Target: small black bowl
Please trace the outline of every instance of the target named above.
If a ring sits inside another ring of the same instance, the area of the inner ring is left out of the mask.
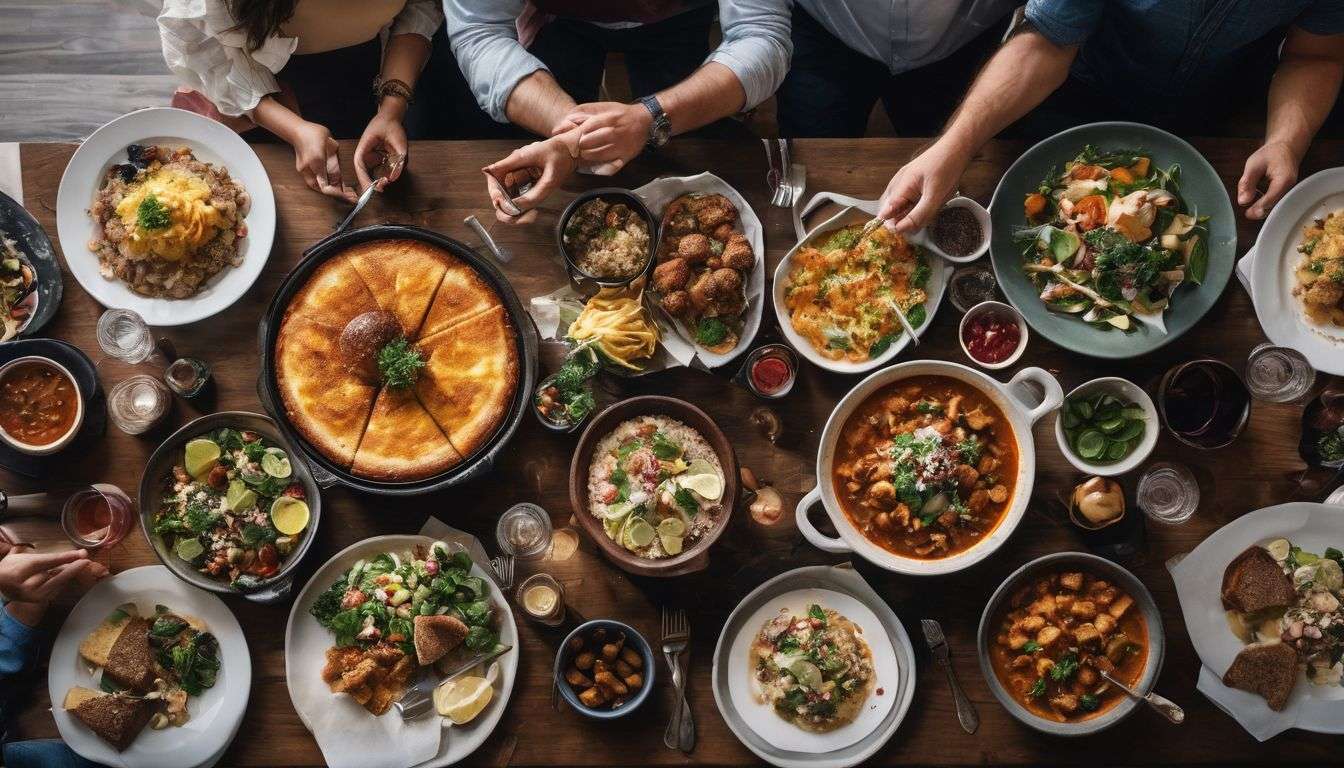
[[[531,409],[538,422],[548,431],[560,434],[568,434],[577,431],[587,423],[598,409],[594,407],[584,418],[570,424],[561,423],[550,420],[541,414],[536,402],[537,398],[544,389],[551,384],[559,373],[554,373],[545,377],[532,393]],[[591,379],[588,386],[591,392]]]
[[[654,262],[659,229],[652,214],[637,194],[630,190],[612,187],[595,189],[580,194],[566,206],[558,220],[555,235],[556,246],[564,262],[572,285],[582,295],[592,295],[602,288],[627,286],[638,278],[648,273]],[[643,267],[631,276],[622,278],[609,278],[592,275],[579,268],[572,259],[564,241],[564,234],[570,219],[582,205],[597,198],[623,203],[642,216],[648,228],[649,242],[647,258]]]

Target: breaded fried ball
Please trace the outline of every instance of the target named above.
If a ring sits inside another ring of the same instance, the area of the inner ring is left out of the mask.
[[[683,235],[678,244],[678,254],[692,264],[696,264],[704,261],[712,255],[710,239],[701,233]]]
[[[686,259],[677,257],[662,263],[655,267],[653,274],[653,282],[654,290],[663,294],[667,294],[685,289],[691,278],[691,268]]]
[[[687,315],[691,311],[692,307],[689,295],[686,290],[679,290],[664,295],[661,301],[661,304],[664,310],[674,317],[682,317]]]
[[[721,255],[723,266],[727,268],[746,272],[751,270],[755,262],[755,257],[750,244],[742,233],[734,233],[728,240]]]

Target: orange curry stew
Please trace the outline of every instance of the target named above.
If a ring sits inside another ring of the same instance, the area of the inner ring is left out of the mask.
[[[49,445],[66,435],[74,425],[78,407],[78,397],[74,382],[57,368],[40,360],[18,364],[6,372],[0,383],[0,426],[13,438],[28,445],[39,446]]]
[[[833,466],[833,488],[846,515],[864,536],[884,549],[906,558],[935,559],[947,557],[972,547],[995,528],[1011,503],[1018,469],[1018,450],[1011,426],[995,402],[974,386],[946,376],[917,376],[892,383],[873,393],[850,415],[843,426]]]
[[[1132,687],[1137,684],[1145,668],[1148,651],[1146,621],[1129,594],[1101,577],[1080,571],[1059,571],[1032,576],[1013,596],[995,624],[995,637],[989,648],[994,673],[1013,698],[1038,717],[1057,722],[1079,721],[1098,716],[1127,696],[1099,675],[1103,670]]]

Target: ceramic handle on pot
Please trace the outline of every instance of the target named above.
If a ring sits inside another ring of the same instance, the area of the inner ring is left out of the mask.
[[[1008,383],[1007,388],[1010,396],[1026,409],[1028,421],[1033,425],[1045,415],[1055,410],[1062,404],[1064,397],[1062,387],[1052,374],[1038,367],[1027,367],[1018,372]],[[1034,382],[1042,388],[1043,396],[1039,404],[1034,404],[1021,396],[1023,382]]]
[[[271,583],[262,589],[242,594],[245,599],[252,602],[268,605],[278,603],[285,600],[290,596],[293,586],[293,577],[289,576]]]
[[[819,485],[803,497],[796,509],[796,523],[798,528],[808,542],[825,552],[832,553],[849,553],[853,551],[842,539],[829,537],[823,534],[807,519],[808,511],[821,500],[821,485]]]

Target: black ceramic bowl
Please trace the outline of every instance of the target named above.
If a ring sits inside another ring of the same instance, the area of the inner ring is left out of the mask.
[[[573,285],[581,294],[590,295],[602,288],[626,286],[639,277],[648,273],[654,262],[659,228],[653,216],[641,199],[632,191],[615,187],[590,190],[579,195],[564,209],[558,221],[555,235],[556,245]],[[649,240],[647,259],[639,271],[625,278],[609,278],[596,276],[584,271],[575,264],[565,243],[565,231],[572,217],[583,204],[597,198],[624,203],[643,218],[648,228]]]
[[[319,242],[306,252],[301,262],[285,277],[259,324],[260,372],[258,392],[264,407],[272,416],[289,443],[299,447],[318,469],[334,478],[333,482],[358,490],[382,495],[401,496],[425,494],[461,483],[488,472],[532,405],[536,384],[539,341],[535,326],[504,274],[492,261],[461,242],[429,230],[405,225],[376,225],[337,233]],[[386,239],[414,239],[442,248],[472,267],[498,294],[512,322],[520,371],[517,387],[505,418],[492,437],[473,454],[446,471],[430,477],[408,482],[384,482],[357,476],[345,467],[333,462],[302,436],[286,417],[276,379],[274,364],[276,341],[285,312],[292,298],[318,266],[352,246],[369,241]]]
[[[33,270],[37,289],[26,300],[33,304],[32,312],[18,332],[18,338],[34,337],[55,315],[60,304],[63,290],[61,272],[48,236],[35,219],[16,201],[0,191],[0,232],[14,242],[21,255]]]
[[[321,516],[320,489],[310,471],[303,454],[297,451],[271,418],[260,414],[240,411],[227,411],[205,415],[186,424],[161,443],[148,460],[142,473],[137,495],[142,531],[162,563],[178,577],[193,585],[215,593],[240,594],[253,602],[272,603],[286,599],[292,591],[294,572],[315,539]],[[244,591],[200,573],[169,550],[161,537],[153,533],[153,520],[159,509],[166,479],[171,476],[173,466],[180,461],[188,441],[226,427],[257,432],[290,455],[294,479],[302,484],[310,512],[310,518],[297,546],[281,564],[279,572],[265,581],[256,590]]]

